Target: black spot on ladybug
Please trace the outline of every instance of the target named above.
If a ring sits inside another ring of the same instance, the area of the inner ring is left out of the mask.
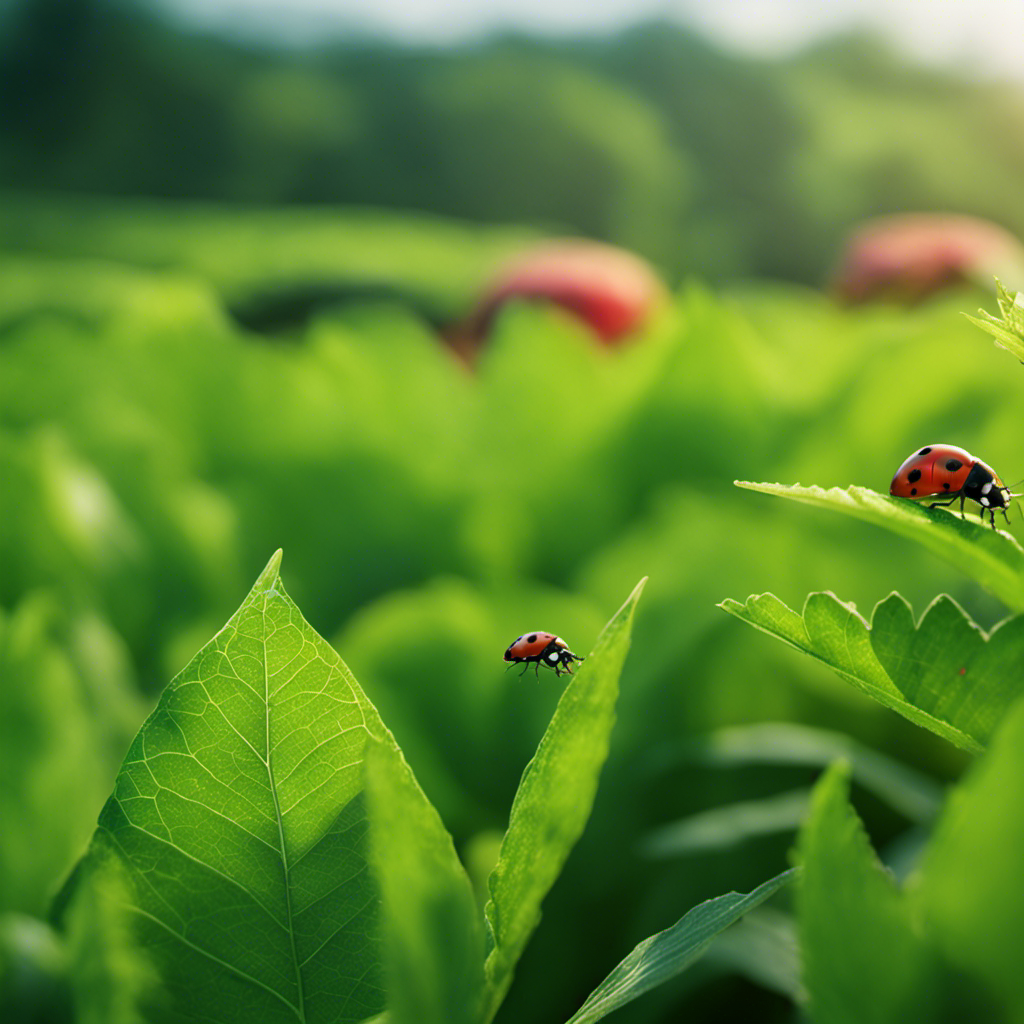
[[[933,448],[929,447],[925,447],[917,454],[921,455],[925,455],[931,452]]]
[[[949,491],[951,485],[947,482],[946,481],[943,485],[944,490]]]
[[[916,495],[917,493],[917,488],[912,488],[911,491],[911,495]]]
[[[537,638],[537,634],[531,634],[527,639],[528,643],[532,643],[536,642]]]
[[[921,471],[918,469],[912,469],[908,474],[908,479],[907,477],[909,483],[916,483],[921,477]]]
[[[946,461],[945,465],[946,469],[952,472],[955,472],[962,468],[963,464],[961,460],[955,458],[951,458]]]

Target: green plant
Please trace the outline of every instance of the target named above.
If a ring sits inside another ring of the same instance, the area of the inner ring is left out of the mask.
[[[281,586],[277,553],[238,611],[172,682],[131,746],[88,851],[57,899],[58,919],[71,901],[101,908],[91,914],[122,915],[158,982],[138,990],[146,1017],[175,1019],[291,1021],[361,1021],[385,1008],[392,1024],[475,1024],[493,1019],[540,914],[540,906],[586,823],[608,748],[618,687],[641,583],[606,627],[584,666],[573,676],[522,779],[489,884],[490,896],[481,920],[468,877],[440,818],[420,788],[397,745],[343,662],[304,620]],[[691,911],[675,927],[637,947],[572,1019],[593,1021],[688,966],[720,931],[788,881],[789,871],[744,897],[732,894]]]
[[[797,900],[804,976],[812,1018],[820,1024],[978,1019],[1024,1020],[1024,989],[1019,980],[1021,866],[1014,852],[1022,838],[1023,775],[1019,770],[1024,699],[1024,551],[1011,535],[939,510],[927,509],[859,487],[829,489],[736,481],[738,486],[833,510],[875,523],[940,555],[1003,600],[1015,613],[986,633],[948,594],[937,597],[916,622],[910,604],[896,592],[875,606],[870,622],[831,593],[811,593],[799,614],[770,593],[722,603],[719,607],[817,660],[878,702],[980,758],[962,785],[947,800],[936,827],[916,859],[919,869],[913,885],[902,886],[882,867],[849,800],[849,764],[839,760],[816,786],[797,850],[803,873]],[[999,284],[1000,317],[970,318],[994,335],[1001,346],[1019,356],[1024,330],[1018,303]]]

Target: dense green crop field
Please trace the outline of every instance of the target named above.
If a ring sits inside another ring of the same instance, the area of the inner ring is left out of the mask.
[[[525,235],[389,214],[178,209],[9,197],[0,220],[0,878],[0,1002],[4,1019],[34,1021],[348,1021],[435,1022],[634,1021],[1024,1021],[1024,762],[1024,557],[1017,511],[1004,533],[885,498],[893,470],[920,445],[947,441],[981,455],[1009,484],[1024,475],[1020,436],[1024,370],[966,318],[988,297],[965,291],[913,308],[840,309],[819,292],[763,283],[714,290],[688,279],[643,334],[617,349],[601,348],[565,314],[537,307],[508,307],[472,370],[454,358],[425,319],[464,310],[491,266]],[[506,672],[501,653],[517,635],[552,630],[588,659],[573,678]],[[337,298],[278,331],[242,326],[238,306],[326,282]],[[734,480],[867,491],[758,493]],[[619,969],[635,944],[663,933]],[[350,292],[370,281],[392,292]]]

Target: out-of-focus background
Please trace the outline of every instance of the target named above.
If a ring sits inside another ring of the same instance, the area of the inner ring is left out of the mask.
[[[42,920],[49,896],[87,839],[129,740],[166,683],[231,614],[275,548],[284,547],[283,580],[313,626],[334,644],[383,714],[477,879],[485,877],[519,777],[557,700],[558,682],[503,673],[502,650],[526,629],[554,630],[582,654],[639,578],[650,574],[625,675],[617,729],[592,822],[552,895],[498,1021],[565,1020],[632,945],[710,895],[750,888],[783,868],[809,785],[828,755],[794,755],[792,733],[737,732],[720,748],[706,740],[724,728],[776,721],[845,734],[917,771],[923,788],[957,778],[965,763],[958,751],[864,699],[824,670],[726,617],[714,603],[770,589],[797,608],[811,590],[830,589],[865,612],[896,588],[921,612],[938,592],[950,592],[987,628],[1006,610],[930,556],[868,527],[733,488],[734,478],[886,488],[896,466],[922,443],[954,442],[984,457],[1009,483],[1024,475],[1019,429],[1024,376],[959,314],[989,304],[993,272],[1018,288],[1024,215],[1024,17],[1012,3],[942,3],[402,4],[253,0],[14,0],[0,8],[0,813],[0,997],[34,1020],[71,1020],[61,960]],[[785,952],[793,923],[778,909],[691,972],[617,1015],[617,1021],[798,1020],[798,987]],[[854,788],[876,845],[912,864],[919,822],[875,792]],[[673,844],[656,830],[723,806]]]

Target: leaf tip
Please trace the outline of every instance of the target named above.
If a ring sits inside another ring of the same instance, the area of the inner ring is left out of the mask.
[[[269,589],[279,577],[281,564],[283,555],[283,549],[279,548],[273,554],[257,580],[257,587],[261,589]]]

